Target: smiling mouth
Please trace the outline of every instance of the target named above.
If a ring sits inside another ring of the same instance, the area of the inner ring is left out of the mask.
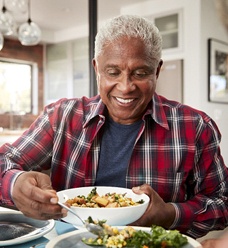
[[[134,99],[125,99],[117,97],[116,96],[116,100],[121,103],[126,104],[130,103],[134,101]]]

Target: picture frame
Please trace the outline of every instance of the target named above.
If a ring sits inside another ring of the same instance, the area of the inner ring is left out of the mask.
[[[209,102],[222,103],[228,103],[228,44],[222,41],[210,38],[209,40],[208,38],[208,100]]]

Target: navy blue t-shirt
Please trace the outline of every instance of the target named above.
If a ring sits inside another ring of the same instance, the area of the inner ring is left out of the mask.
[[[110,117],[105,123],[104,131],[101,143],[101,148],[99,160],[99,164],[96,179],[95,186],[107,186],[126,187],[126,174],[129,162],[132,152],[133,148],[142,120],[135,123],[129,125],[125,125],[114,122]]]

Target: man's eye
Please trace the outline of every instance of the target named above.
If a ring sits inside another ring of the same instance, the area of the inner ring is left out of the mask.
[[[113,69],[109,69],[111,70],[107,70],[107,74],[110,76],[117,76],[121,73],[119,71],[115,69],[116,70]]]
[[[137,71],[134,71],[133,75],[136,77],[141,78],[148,76],[148,73],[145,71],[139,70],[135,70]]]

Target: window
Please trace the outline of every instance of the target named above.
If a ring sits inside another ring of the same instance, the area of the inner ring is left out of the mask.
[[[0,90],[1,88],[0,95],[0,113],[9,113],[24,114],[32,112],[32,65],[28,63],[2,61],[1,61],[0,62]]]

